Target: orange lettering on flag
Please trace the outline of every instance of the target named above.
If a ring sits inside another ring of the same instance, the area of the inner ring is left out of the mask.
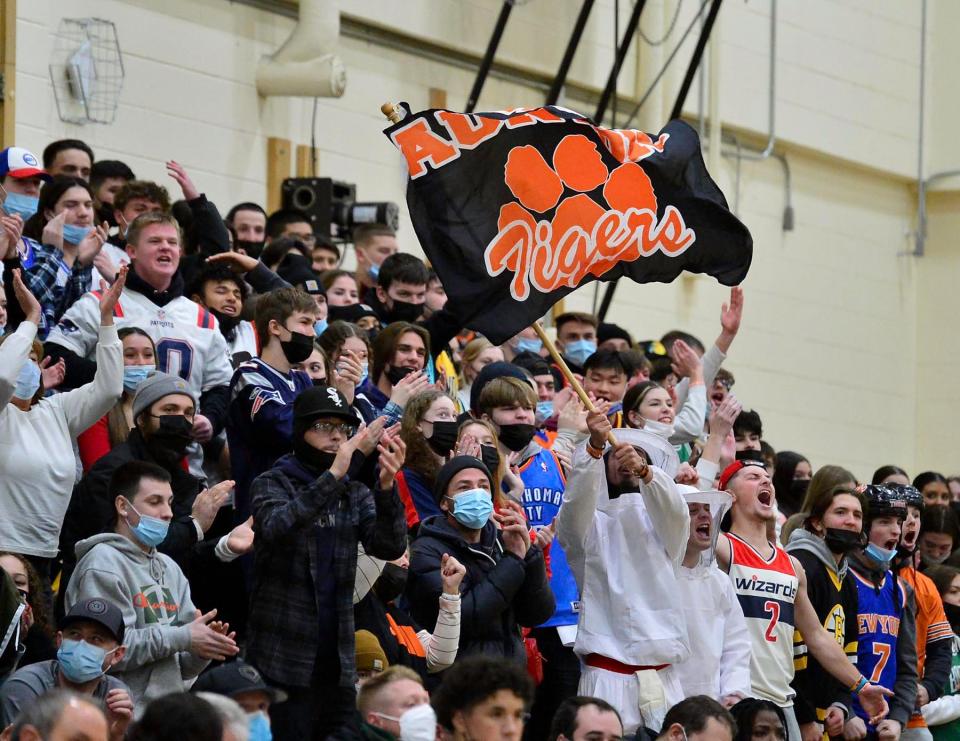
[[[460,149],[472,149],[499,133],[503,125],[504,120],[456,113],[444,110],[435,112],[435,117],[447,130]]]
[[[430,162],[435,169],[460,156],[459,150],[432,131],[425,120],[421,118],[416,118],[409,124],[391,133],[390,138],[400,150],[406,160],[411,179],[415,179],[427,173],[425,163]]]

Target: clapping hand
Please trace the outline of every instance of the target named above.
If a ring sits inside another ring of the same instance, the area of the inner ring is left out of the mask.
[[[384,433],[378,445],[380,468],[379,482],[381,491],[392,489],[397,472],[402,468],[405,459],[406,447],[403,441],[398,434]]]
[[[216,516],[220,509],[227,501],[235,485],[235,481],[227,480],[219,483],[202,491],[196,496],[192,509],[191,516],[197,521],[204,533],[211,527]]]
[[[42,384],[45,391],[57,388],[64,380],[66,371],[64,358],[60,357],[56,363],[51,364],[52,360],[49,356],[45,356],[39,365],[41,372]]]
[[[103,292],[100,300],[101,326],[113,326],[113,314],[124,287],[129,268],[126,264],[120,267],[117,278],[112,285],[108,288],[105,282],[101,281],[100,290]]]
[[[223,623],[216,623],[216,628],[210,625],[216,616],[218,610],[214,609],[204,615],[197,609],[195,620],[189,624],[190,638],[190,652],[203,659],[222,661],[237,654],[239,650],[232,635],[223,635]]]
[[[528,527],[520,505],[507,499],[501,512],[492,514],[494,519],[501,529],[501,536],[505,548],[522,560],[526,555],[531,543]]]
[[[13,272],[13,285],[15,295],[26,320],[34,324],[39,325],[41,318],[41,307],[39,302],[25,284],[22,279],[21,270],[15,269]]]

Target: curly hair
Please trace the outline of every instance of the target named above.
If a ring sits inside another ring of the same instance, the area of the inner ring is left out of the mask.
[[[459,711],[468,711],[488,699],[501,690],[509,691],[522,700],[526,708],[530,708],[534,693],[533,682],[522,665],[505,659],[480,656],[473,656],[457,662],[444,672],[442,682],[433,695],[431,701],[440,724],[449,731],[453,731],[452,717]]]
[[[406,452],[404,466],[420,474],[426,478],[431,487],[443,462],[432,449],[418,426],[434,402],[441,397],[450,397],[445,392],[435,389],[428,389],[413,396],[406,405],[401,420],[400,436],[406,446]]]
[[[38,574],[28,559],[24,555],[7,551],[0,551],[0,557],[8,556],[16,559],[21,562],[27,575],[28,585],[28,602],[33,611],[34,624],[44,635],[50,638],[54,637],[53,621],[43,596],[44,587]]]
[[[734,737],[734,741],[750,741],[753,734],[753,726],[757,713],[766,710],[775,713],[783,726],[785,741],[800,741],[796,739],[791,739],[789,735],[789,728],[783,710],[771,701],[754,698],[746,698],[731,707],[729,713],[735,718],[737,731]]]

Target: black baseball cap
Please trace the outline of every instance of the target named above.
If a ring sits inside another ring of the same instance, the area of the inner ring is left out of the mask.
[[[123,643],[125,628],[124,620],[120,609],[103,598],[90,598],[77,603],[72,606],[60,623],[61,630],[65,629],[70,625],[77,622],[86,621],[94,622],[104,627],[112,634],[119,644]]]
[[[297,396],[294,402],[294,419],[298,421],[307,421],[323,417],[334,417],[357,426],[359,421],[353,413],[349,404],[343,395],[334,387],[318,387],[307,388]]]
[[[191,692],[207,692],[232,697],[244,692],[260,691],[268,694],[274,703],[281,703],[287,700],[287,693],[279,689],[269,686],[256,668],[240,659],[223,664],[201,674],[191,688]]]

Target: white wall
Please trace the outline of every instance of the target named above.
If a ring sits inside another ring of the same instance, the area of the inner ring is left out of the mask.
[[[955,394],[931,400],[938,371],[935,364],[919,372],[916,360],[931,322],[942,344],[949,344],[948,318],[928,308],[927,279],[954,285],[958,257],[947,236],[938,231],[939,264],[903,256],[916,204],[911,182],[916,170],[920,3],[893,0],[779,0],[776,104],[778,151],[786,151],[792,168],[796,229],[782,233],[783,181],[778,162],[743,163],[739,214],[753,231],[756,257],[747,284],[747,317],[728,366],[737,376],[736,393],[762,413],[768,438],[777,447],[803,451],[815,464],[845,463],[863,478],[881,463],[960,469],[947,448],[927,445],[926,420],[956,419],[960,403]],[[78,0],[18,2],[17,143],[39,151],[49,140],[69,135],[90,141],[99,158],[121,158],[141,176],[164,181],[162,161],[173,156],[186,165],[200,186],[224,210],[239,200],[264,200],[267,136],[279,136],[309,144],[312,103],[306,99],[259,99],[254,88],[255,63],[285,40],[293,21],[226,0]],[[385,100],[408,100],[414,108],[426,106],[429,87],[446,89],[450,107],[462,107],[473,80],[473,72],[345,37],[339,49],[349,72],[344,98],[320,101],[316,134],[321,174],[356,182],[362,199],[404,201],[400,158],[383,136],[379,105]],[[128,75],[114,126],[72,126],[58,121],[46,68],[59,16],[108,18],[117,24]],[[724,125],[757,144],[767,136],[769,0],[725,2],[718,24],[720,112]],[[499,0],[340,0],[343,13],[422,39],[481,54],[500,5]],[[690,277],[670,286],[621,285],[610,316],[644,339],[683,326],[709,341],[718,330],[718,311],[726,290],[706,279]],[[562,54],[580,0],[533,0],[515,8],[497,58],[551,76]],[[928,134],[928,161],[937,165],[954,160],[958,116],[951,91],[955,52],[949,30],[958,10],[952,0],[930,0],[928,104],[936,120]],[[601,88],[613,55],[613,0],[599,1],[570,75],[579,84]],[[695,0],[683,1],[674,33],[662,47],[632,49],[618,87],[625,97],[641,93],[699,6]],[[696,35],[695,27],[660,89],[641,113],[639,124],[657,128],[670,106]],[[544,92],[489,78],[479,108],[500,108],[540,103]],[[649,0],[642,26],[650,37],[663,35],[677,0]],[[733,202],[735,163],[725,159],[715,177]],[[567,300],[567,307],[589,307],[594,291],[590,286]],[[416,250],[414,234],[403,218],[401,236],[405,249]],[[697,86],[693,87],[685,111],[697,115]],[[632,4],[621,1],[621,28]]]

